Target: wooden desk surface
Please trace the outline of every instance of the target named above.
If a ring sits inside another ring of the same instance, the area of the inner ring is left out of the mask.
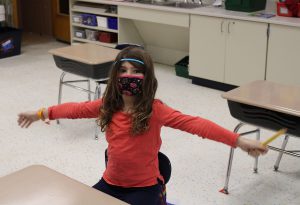
[[[84,43],[86,44],[73,45],[61,48],[53,49],[52,48],[49,52],[50,54],[62,57],[76,61],[84,63],[93,65],[100,64],[112,61],[114,60],[120,51],[120,50],[115,49],[89,43]]]
[[[228,92],[222,94],[222,97],[228,100],[241,103],[255,106],[292,115],[300,117],[300,87],[298,86],[285,85],[266,81],[259,80],[261,81],[255,81],[245,85],[239,87]]]
[[[51,169],[41,165],[34,165],[0,178],[0,204],[3,205],[97,205],[123,205],[128,204],[90,187],[70,178]]]

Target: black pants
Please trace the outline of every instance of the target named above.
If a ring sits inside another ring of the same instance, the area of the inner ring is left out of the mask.
[[[146,187],[130,188],[126,188],[112,185],[108,184],[103,178],[97,183],[92,187],[114,197],[119,199],[132,205],[158,205],[164,204],[166,203],[162,201],[161,193],[162,195],[162,185],[159,183],[155,185]]]

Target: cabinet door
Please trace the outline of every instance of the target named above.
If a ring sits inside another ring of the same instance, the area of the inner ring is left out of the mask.
[[[224,24],[225,24],[224,19],[220,18],[191,15],[190,34],[190,56],[189,71],[191,76],[207,79],[220,82],[224,82],[224,63],[225,41],[225,36],[226,36]]]
[[[280,83],[289,84],[300,85],[300,80],[299,78],[300,74],[300,70],[299,66],[300,62],[300,39],[299,41],[300,33],[300,28],[280,25],[275,25],[271,24],[270,27],[269,43],[268,48],[268,53],[267,72],[266,79],[272,81]]]
[[[247,21],[233,20],[229,20],[226,23],[227,36],[226,45],[225,79],[224,83],[235,85],[240,85],[256,80],[265,80],[265,75],[267,40],[267,31],[268,25],[265,23],[251,22]]]

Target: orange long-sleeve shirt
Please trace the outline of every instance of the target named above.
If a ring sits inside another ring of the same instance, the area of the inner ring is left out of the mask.
[[[161,146],[161,138],[160,134],[162,126],[170,127],[191,133],[205,138],[224,143],[235,148],[238,136],[239,135],[223,128],[208,120],[198,117],[189,116],[171,108],[166,105],[159,100],[154,100],[152,115],[150,119],[149,130],[142,134],[137,136],[132,136],[130,133],[131,122],[130,115],[121,111],[114,114],[108,130],[106,133],[106,139],[108,143],[108,154],[109,160],[105,171],[102,177],[110,184],[125,187],[141,187],[153,185],[157,183],[157,178],[163,179],[159,173],[158,162],[158,152]],[[68,119],[87,118],[96,118],[99,114],[99,109],[103,100],[97,100],[80,103],[66,103],[48,108],[49,119],[70,118]]]

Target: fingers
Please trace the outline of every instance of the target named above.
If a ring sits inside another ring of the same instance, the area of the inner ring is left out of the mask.
[[[261,155],[263,153],[259,151],[260,150],[255,149],[253,150],[248,151],[248,154],[253,157],[257,157]]]
[[[33,121],[30,119],[23,116],[23,117],[20,116],[18,120],[18,125],[22,128],[27,128],[31,125]]]
[[[258,157],[258,156],[266,154],[268,151],[267,147],[266,149],[262,150],[263,149],[249,149],[248,151],[248,155],[252,156],[253,157]]]
[[[27,127],[25,126],[28,124],[29,120],[25,118],[24,118],[19,125],[20,125],[21,128]]]
[[[18,120],[17,121],[19,126],[21,124],[24,119],[24,116],[22,114],[18,114]]]

